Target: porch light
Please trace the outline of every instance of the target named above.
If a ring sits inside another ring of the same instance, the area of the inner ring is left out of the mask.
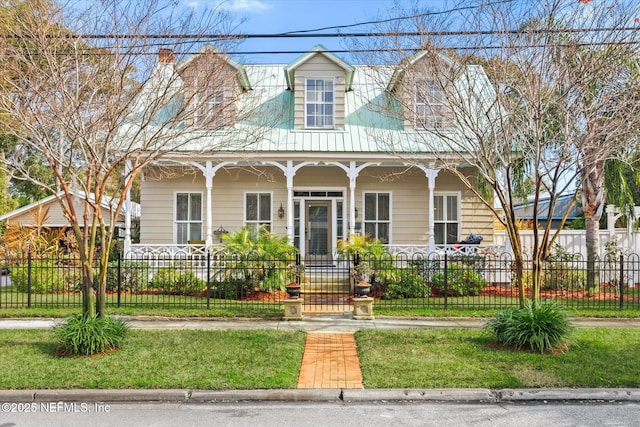
[[[354,208],[354,212],[355,218],[358,218],[359,212],[358,213],[358,208],[356,208],[358,207]]]
[[[228,234],[228,232],[221,224],[221,226],[213,232],[215,233],[213,234],[218,235],[221,244],[223,240],[223,235]]]
[[[277,212],[280,219],[284,219],[283,218],[285,214],[285,211],[283,207],[282,202]]]

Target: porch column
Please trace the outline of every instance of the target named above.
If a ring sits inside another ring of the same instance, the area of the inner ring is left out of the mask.
[[[423,170],[428,180],[428,201],[429,205],[428,216],[428,230],[429,234],[428,243],[428,253],[435,253],[435,240],[434,236],[435,232],[434,209],[434,198],[435,180],[439,172],[439,169],[424,168]]]
[[[355,197],[356,179],[359,173],[356,167],[356,161],[350,161],[348,174],[349,180],[350,191],[349,224],[349,236],[355,235]]]
[[[206,211],[206,229],[205,244],[207,248],[211,247],[213,245],[213,241],[212,210],[212,193],[213,179],[216,173],[216,169],[214,169],[211,161],[206,161],[205,164],[204,175],[207,194]]]
[[[124,247],[123,247],[125,258],[130,259],[131,257],[131,201],[130,188],[126,191],[125,206],[125,226]],[[132,168],[130,160],[126,160],[125,165],[124,174],[125,172],[126,181],[125,185],[128,185],[131,179],[130,173]]]
[[[294,245],[294,212],[293,189],[293,178],[296,173],[293,166],[293,161],[289,160],[287,162],[285,174],[286,178],[287,188],[287,236],[289,244]]]

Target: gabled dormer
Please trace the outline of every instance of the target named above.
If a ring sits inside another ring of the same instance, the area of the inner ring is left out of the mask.
[[[345,92],[350,91],[353,78],[354,68],[349,64],[330,52],[323,45],[317,45],[312,50],[293,61],[285,67],[285,76],[288,90],[292,91],[294,102],[294,128],[315,130],[338,129],[344,128],[345,118]]]
[[[242,93],[252,89],[244,67],[211,45],[206,45],[195,54],[181,62],[175,67],[183,82],[184,94],[184,100],[186,107],[186,122],[191,126],[204,129],[217,129],[233,125],[236,121],[237,115],[237,98]]]
[[[404,127],[408,129],[445,129],[452,126],[452,111],[450,92],[452,88],[454,73],[451,60],[445,54],[424,50],[408,58],[399,65],[394,72],[387,87],[387,91],[397,100],[400,106],[399,111],[404,122]]]

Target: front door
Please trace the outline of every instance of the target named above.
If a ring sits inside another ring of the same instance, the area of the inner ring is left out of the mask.
[[[332,261],[332,251],[331,247],[332,231],[331,226],[332,222],[331,215],[331,201],[306,201],[306,217],[307,221],[306,234],[306,258],[308,263],[315,264],[330,264]]]

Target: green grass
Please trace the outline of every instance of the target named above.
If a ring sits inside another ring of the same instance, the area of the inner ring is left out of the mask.
[[[640,387],[640,330],[629,328],[579,328],[572,337],[569,351],[561,354],[546,354],[519,352],[489,347],[490,338],[480,330],[419,330],[361,331],[356,334],[363,373],[365,388],[463,388],[470,387],[493,388],[544,387]]]
[[[304,333],[299,331],[243,330],[212,331],[208,330],[132,330],[124,347],[118,351],[95,357],[58,357],[54,355],[56,344],[51,330],[0,330],[0,389],[75,388],[187,388],[210,389],[262,389],[295,388],[304,346]],[[491,347],[489,336],[478,330],[438,330],[418,329],[373,331],[369,330],[356,333],[365,388],[443,388],[578,387],[640,387],[640,328],[580,328],[571,337],[569,350],[561,354],[546,354],[519,352]]]
[[[304,333],[266,330],[252,331],[237,330],[219,331],[191,330],[164,330],[160,331],[132,330],[124,347],[118,351],[96,357],[58,357],[54,355],[56,344],[51,330],[1,330],[0,335],[0,389],[57,388],[187,388],[210,389],[260,389],[295,388],[304,345]]]

